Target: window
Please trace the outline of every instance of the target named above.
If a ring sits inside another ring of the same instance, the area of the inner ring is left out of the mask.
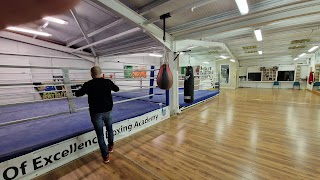
[[[257,73],[248,73],[248,81],[261,81],[261,72]]]
[[[294,81],[294,77],[295,71],[278,71],[278,81]]]

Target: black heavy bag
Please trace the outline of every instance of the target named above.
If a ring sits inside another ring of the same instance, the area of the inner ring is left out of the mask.
[[[187,103],[193,103],[194,99],[194,79],[193,68],[190,66],[189,65],[186,69],[184,84],[184,102]]]
[[[159,88],[164,90],[168,90],[172,87],[173,81],[173,77],[170,69],[168,64],[165,64],[161,65],[157,78],[157,84]]]

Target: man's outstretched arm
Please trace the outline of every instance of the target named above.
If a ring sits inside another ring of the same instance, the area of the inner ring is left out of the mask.
[[[75,92],[76,97],[79,97],[85,95],[87,92],[87,86],[85,82],[84,84],[80,89]]]

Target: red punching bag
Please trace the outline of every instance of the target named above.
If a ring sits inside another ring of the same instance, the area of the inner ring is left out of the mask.
[[[169,90],[172,86],[173,82],[173,78],[169,65],[165,63],[166,64],[162,64],[160,68],[159,72],[157,76],[157,83],[159,88],[165,90]]]
[[[309,79],[308,78],[308,83],[311,84],[315,81],[315,78],[313,72],[310,72]]]

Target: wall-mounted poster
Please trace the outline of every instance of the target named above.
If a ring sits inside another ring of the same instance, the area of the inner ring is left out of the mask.
[[[135,66],[125,65],[124,68],[124,74],[125,78],[146,78],[147,76],[146,70],[146,66]]]

